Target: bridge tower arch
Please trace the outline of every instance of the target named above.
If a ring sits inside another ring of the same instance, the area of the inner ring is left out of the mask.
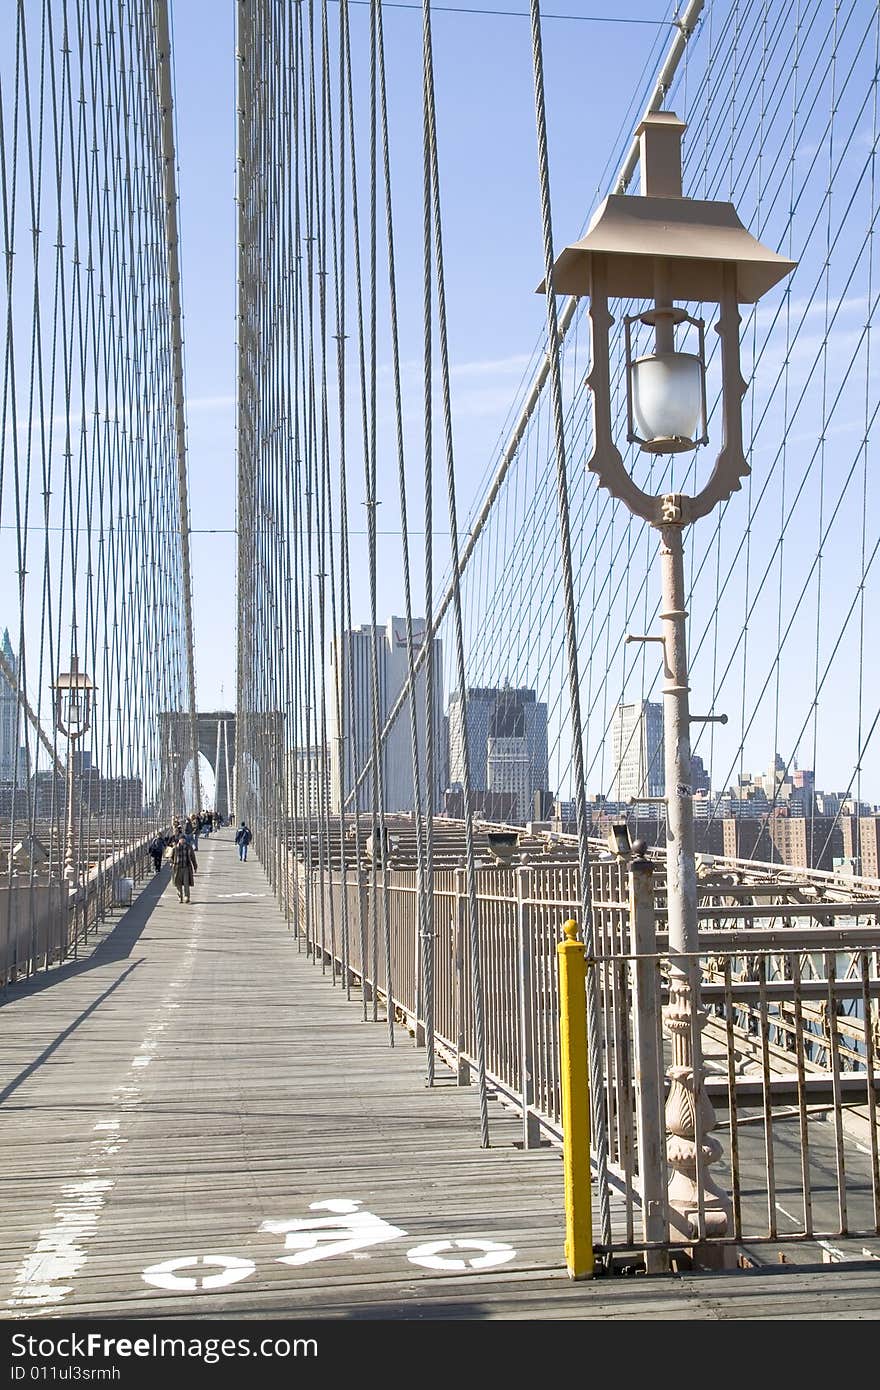
[[[232,711],[199,712],[196,717],[198,754],[207,762],[214,776],[215,790],[213,805],[209,808],[227,817],[235,807],[236,717]],[[191,725],[186,713],[160,713],[162,772],[162,809],[165,818],[193,808],[187,804],[187,784],[192,785],[192,754],[189,742]]]

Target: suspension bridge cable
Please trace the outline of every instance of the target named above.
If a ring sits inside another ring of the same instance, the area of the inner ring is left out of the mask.
[[[426,939],[424,878],[425,874],[425,851],[422,812],[423,801],[418,741],[417,689],[414,677],[414,651],[405,452],[394,239],[385,51],[382,14],[382,3],[376,7],[376,32],[385,206],[385,221],[388,257],[389,295],[395,423],[401,527],[406,650],[410,692],[409,704],[414,818],[416,841],[416,884],[417,906],[416,937],[416,1018],[423,1017],[425,994],[423,978],[423,957]],[[430,783],[426,783],[425,791],[428,798],[432,796]]]
[[[432,611],[432,621],[426,629],[426,636],[415,662],[415,674],[419,672],[431,649],[430,645],[453,600],[456,577],[460,580],[471,558],[510,468],[517,457],[519,446],[531,417],[541,400],[550,369],[549,357],[545,353],[524,402],[492,481],[477,515],[470,526],[467,540],[461,552],[458,568],[445,589],[439,604]],[[645,115],[660,108],[688,42],[698,23],[704,0],[691,0],[668,52],[645,111]],[[381,734],[382,742],[386,739],[408,697],[409,684],[406,680],[387,714]],[[621,166],[615,186],[624,189],[638,160],[638,140],[633,140]],[[571,297],[558,315],[561,341],[577,315],[578,301]],[[373,769],[369,762],[362,768],[354,786],[360,786]],[[349,793],[349,802],[355,793],[353,788]],[[432,528],[426,522],[426,532]]]
[[[0,527],[15,534],[15,593],[0,673],[14,700],[13,752],[0,769],[6,788],[0,813],[5,874],[14,875],[17,841],[28,853],[28,886],[49,889],[58,917],[38,929],[38,894],[28,897],[26,951],[6,939],[5,977],[47,966],[54,948],[63,955],[104,912],[106,875],[140,871],[146,843],[182,804],[185,763],[199,776],[193,745],[194,690],[186,507],[181,513],[180,468],[186,453],[169,39],[165,3],[131,0],[123,23],[115,0],[83,0],[60,8],[44,0],[21,0],[0,15],[0,192],[6,297],[0,417]],[[88,730],[70,739],[60,728],[54,695],[72,671],[91,680]]]
[[[467,690],[459,577],[459,557],[448,339],[441,213],[439,162],[437,139],[430,9],[430,0],[425,0],[423,31],[424,53],[424,99],[427,112],[428,155],[430,167],[431,211],[436,282],[448,507],[453,572],[455,576],[452,604],[454,628],[457,686],[460,695],[463,720],[461,746],[465,833],[465,865],[468,910],[467,914],[470,949],[470,979],[482,1147],[488,1147],[490,1143],[486,1074],[484,1005],[473,833],[473,814],[469,760],[469,733],[466,717]],[[432,638],[426,631],[426,642]]]
[[[547,311],[547,333],[557,478],[561,556],[566,632],[566,658],[568,673],[571,727],[575,764],[575,786],[579,855],[582,936],[587,959],[586,994],[591,1083],[593,1148],[596,1156],[602,1242],[611,1245],[611,1224],[607,1166],[607,1141],[604,1108],[604,1070],[599,1029],[599,1003],[594,958],[594,945],[585,779],[584,775],[577,634],[571,542],[560,361],[559,330],[553,284],[553,248],[540,12],[538,0],[531,0],[535,101]]]

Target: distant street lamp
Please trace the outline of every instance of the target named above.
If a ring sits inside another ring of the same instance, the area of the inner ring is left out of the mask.
[[[53,687],[55,698],[55,719],[57,730],[68,739],[67,835],[63,876],[73,889],[78,886],[78,857],[76,853],[74,803],[75,767],[75,744],[90,728],[94,685],[88,675],[78,670],[78,657],[72,656],[70,671],[59,673]]]
[[[671,982],[666,1021],[673,1047],[666,1115],[670,1221],[678,1239],[696,1239],[701,1207],[705,1232],[722,1236],[728,1229],[731,1203],[710,1177],[707,1167],[721,1155],[721,1145],[711,1133],[715,1117],[702,1085],[699,997],[697,899],[692,802],[690,723],[715,717],[689,714],[682,529],[728,499],[750,471],[743,452],[741,403],[746,387],[740,372],[739,303],[753,303],[793,270],[796,264],[763,247],[742,225],[732,204],[682,197],[681,138],[686,127],[671,111],[648,115],[639,128],[642,196],[613,194],[602,203],[583,238],[563,251],[553,269],[553,292],[589,296],[593,360],[587,382],[594,396],[594,448],[588,466],[603,487],[661,532],[662,638],[627,638],[662,641],[664,661],[664,737],[667,840],[666,865]],[[646,452],[660,454],[688,451],[708,442],[704,323],[675,305],[675,301],[711,301],[721,306],[716,328],[721,344],[721,447],[706,485],[695,496],[647,494],[632,479],[613,440],[608,298],[650,301],[644,311],[624,318],[628,439]],[[653,331],[653,351],[634,356],[633,339],[641,324]],[[675,341],[685,335],[696,340],[691,351],[682,351]]]

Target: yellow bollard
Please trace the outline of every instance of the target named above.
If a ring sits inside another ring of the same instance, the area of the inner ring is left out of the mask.
[[[594,1270],[591,1197],[589,1085],[585,991],[586,967],[583,942],[577,939],[577,922],[570,920],[564,923],[565,940],[558,943],[560,1022],[560,1059],[566,1225],[565,1256],[570,1279],[592,1278]]]

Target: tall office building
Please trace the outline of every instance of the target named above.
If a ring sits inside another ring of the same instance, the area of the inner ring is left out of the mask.
[[[464,785],[463,733],[467,728],[471,792],[503,793],[512,797],[515,810],[511,818],[520,823],[533,817],[535,792],[540,792],[544,798],[548,791],[548,758],[547,705],[537,701],[534,689],[504,687],[469,687],[465,703],[457,691],[451,696],[448,715],[449,733],[449,780],[452,787]]]
[[[449,748],[449,782],[451,786],[462,786],[464,782],[464,761],[463,748],[464,732],[466,727],[468,741],[470,784],[473,791],[488,791],[488,776],[487,763],[489,724],[498,691],[493,688],[469,688],[463,708],[460,693],[457,689],[450,696],[447,719]]]
[[[511,795],[513,807],[512,818],[514,822],[523,822],[530,816],[531,762],[526,735],[525,705],[521,700],[509,698],[503,692],[496,701],[489,723],[487,747],[487,778],[489,791]]]
[[[663,737],[663,708],[661,704],[647,701],[618,705],[613,717],[611,729],[611,744],[614,764],[613,801],[628,802],[631,798],[663,796],[665,792]]]
[[[19,720],[19,708],[16,688],[6,678],[0,669],[0,782],[15,783],[19,787],[26,786],[29,774],[26,749],[17,747]],[[18,665],[10,640],[8,629],[5,629],[0,647],[6,665],[17,677]]]
[[[313,745],[309,747],[298,747],[287,752],[288,769],[287,810],[289,816],[304,819],[315,819],[326,812],[325,754],[320,745]]]
[[[329,752],[331,775],[331,808],[338,813],[341,799],[341,770],[344,765],[346,799],[358,773],[369,763],[373,734],[372,691],[372,654],[374,630],[377,644],[378,718],[380,733],[408,675],[406,626],[403,618],[391,617],[384,627],[363,626],[344,635],[343,661],[340,665],[336,640],[330,645]],[[410,716],[407,700],[383,745],[384,809],[389,812],[411,812],[415,809]],[[439,810],[441,793],[446,783],[442,650],[441,640],[434,638],[434,711],[433,715],[434,769],[432,801],[434,811]],[[426,737],[425,672],[423,667],[416,677],[417,736],[421,803],[425,808],[425,745]],[[361,788],[359,804],[364,811],[376,805],[372,774],[368,773]],[[416,654],[425,642],[425,620],[413,619],[413,643]],[[339,729],[336,694],[338,679],[342,678],[343,728]],[[340,732],[344,761],[340,753]]]

